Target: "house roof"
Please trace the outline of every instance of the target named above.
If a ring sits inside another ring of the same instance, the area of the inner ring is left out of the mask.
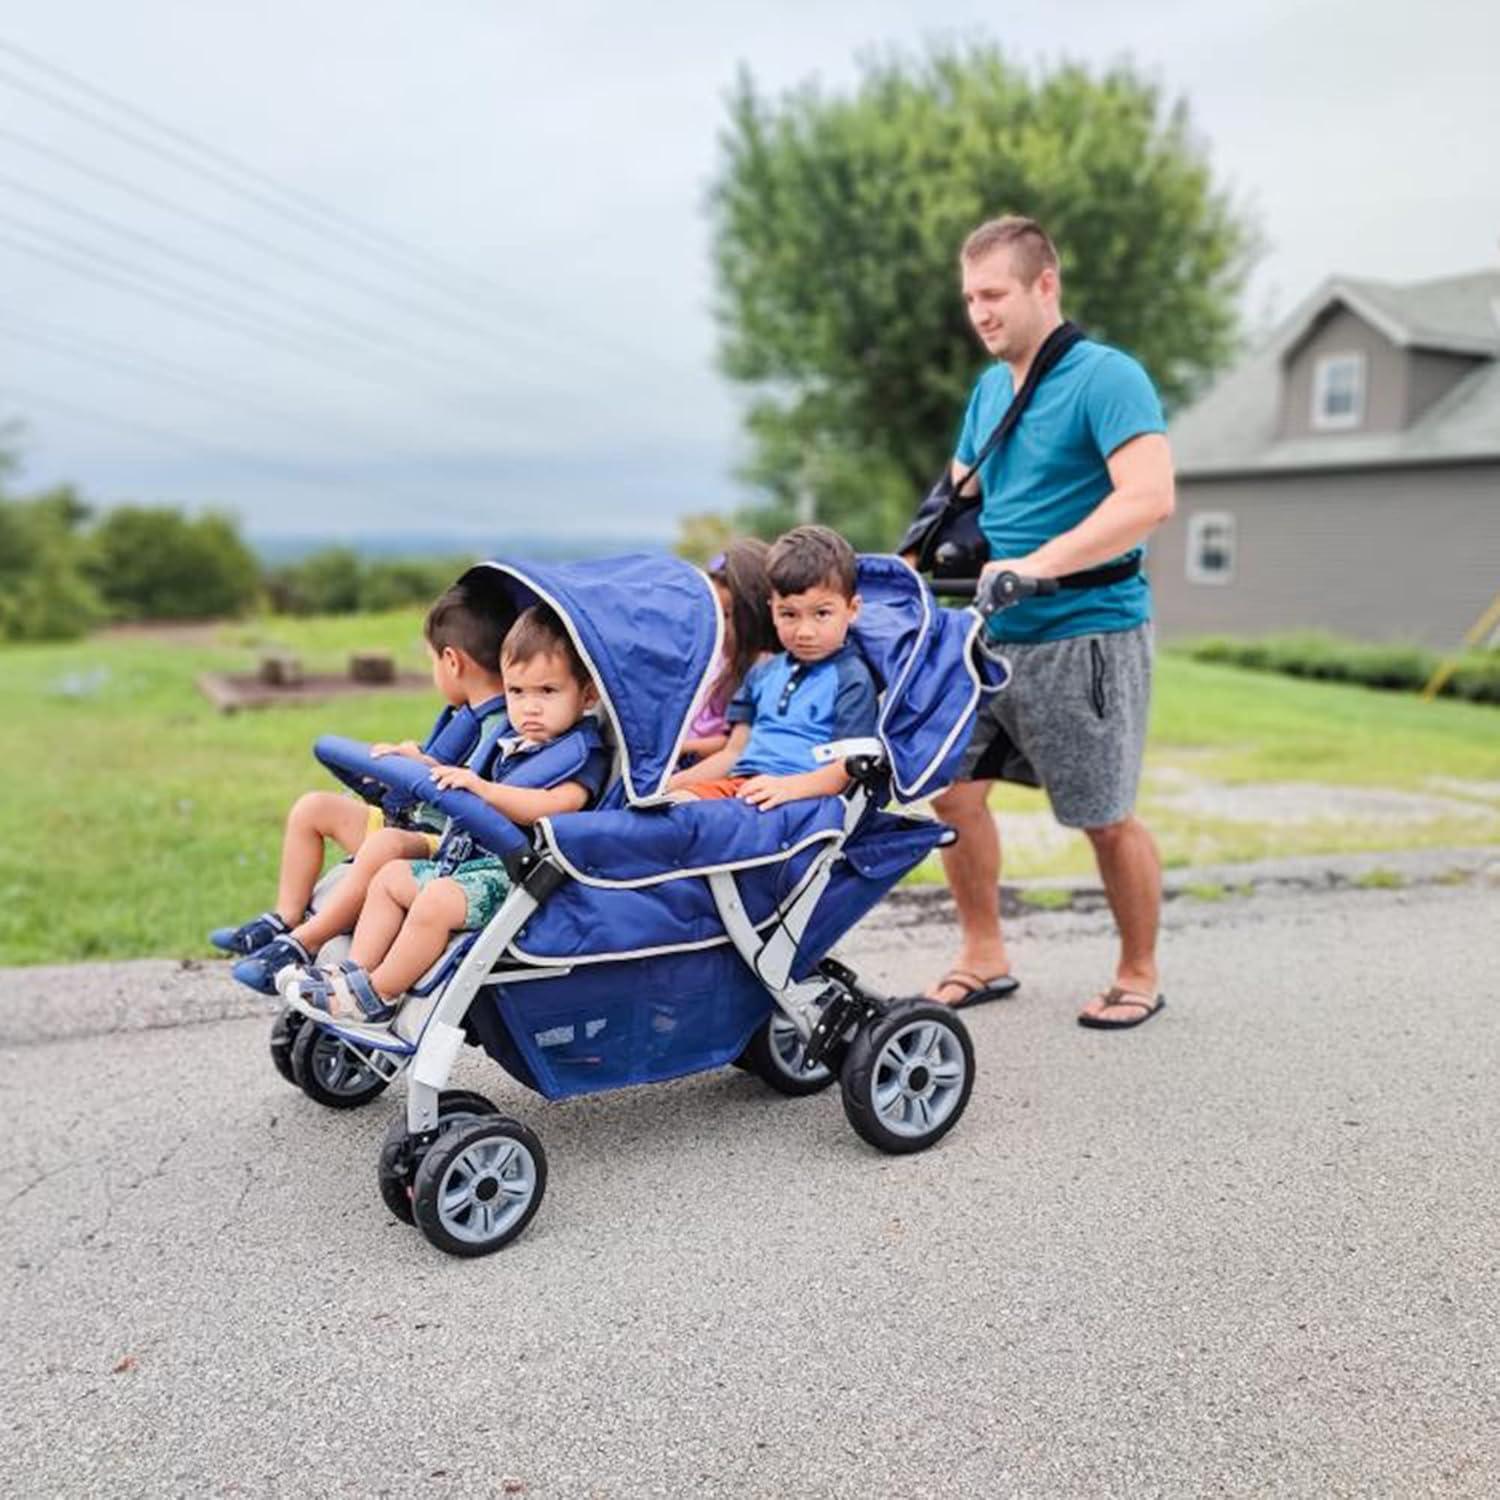
[[[1500,271],[1483,271],[1402,286],[1346,277],[1331,278],[1303,301],[1265,344],[1244,359],[1197,402],[1173,418],[1170,433],[1178,474],[1185,477],[1322,469],[1340,469],[1500,459]],[[1285,363],[1331,306],[1343,303],[1399,346],[1468,355],[1482,361],[1414,422],[1397,431],[1279,436]]]

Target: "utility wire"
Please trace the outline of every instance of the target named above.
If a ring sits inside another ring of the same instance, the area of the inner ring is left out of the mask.
[[[275,244],[229,221],[201,213],[123,177],[102,170],[33,138],[0,126],[0,139],[29,153],[232,241],[237,247],[253,249],[284,264],[294,266],[346,291],[353,291],[370,297],[385,307],[397,307],[429,323],[438,322],[493,351],[498,336],[476,326],[474,319],[461,319],[444,310],[436,309],[348,272]],[[519,337],[536,347],[556,351],[555,341],[522,332]],[[514,331],[505,337],[516,338]]]
[[[144,271],[112,256],[102,254],[56,234],[0,212],[0,223],[40,241],[40,246],[16,238],[14,234],[0,233],[0,243],[73,273],[139,295],[245,338],[306,357],[348,376],[353,371],[363,379],[386,383],[371,367],[345,366],[324,357],[324,345],[317,334],[289,325],[280,325],[253,312],[248,314],[234,304]]]
[[[351,475],[301,465],[236,448],[217,448],[186,441],[179,433],[147,423],[143,423],[20,386],[7,379],[0,379],[0,401],[9,401],[19,409],[29,406],[52,408],[69,419],[147,437],[158,444],[196,458],[208,458],[217,463],[227,461],[249,470],[278,478],[357,491],[363,499],[383,501],[406,521],[422,520],[431,512],[432,496],[392,491]],[[461,509],[456,513],[461,520],[489,522],[491,518]]]
[[[174,144],[164,147],[9,71],[0,68],[0,81],[94,128],[294,222],[305,231],[353,244],[365,254],[375,256],[404,277],[417,276],[441,295],[460,303],[472,317],[475,297],[493,301],[504,292],[494,281],[449,263],[391,233],[332,208],[315,197],[285,185],[241,159],[180,128],[170,124],[12,42],[0,39],[1,54],[130,119]],[[613,351],[630,364],[669,364],[648,348]],[[592,329],[573,333],[599,353],[597,337]],[[514,316],[514,308],[493,303],[508,318]],[[225,173],[242,176],[254,186],[240,185]]]
[[[453,374],[453,361],[405,340],[392,338],[379,329],[344,316],[323,304],[309,302],[282,292],[270,284],[175,247],[104,216],[97,215],[0,172],[0,186],[33,199],[61,213],[133,243],[209,277],[285,304],[314,320],[328,323],[342,339],[355,338],[403,357],[416,357],[436,365],[446,373]],[[473,368],[483,378],[492,378],[492,373]]]
[[[80,336],[73,331],[27,326],[0,311],[0,333],[7,339],[25,343],[53,355],[75,360],[97,368],[174,387],[233,410],[327,437],[327,429],[321,424],[262,403],[256,389],[161,357],[95,337]]]

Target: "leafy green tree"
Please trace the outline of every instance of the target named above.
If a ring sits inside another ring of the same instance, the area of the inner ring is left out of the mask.
[[[272,607],[279,612],[291,614],[335,614],[352,613],[359,609],[363,570],[359,555],[349,547],[329,547],[311,554],[299,562],[276,569],[267,577],[267,587]]]
[[[88,572],[113,614],[122,619],[184,619],[242,614],[255,603],[261,587],[258,559],[241,538],[233,519],[213,512],[192,519],[173,509],[124,506],[107,511],[89,538]]]
[[[730,98],[721,165],[711,197],[724,369],[755,392],[747,419],[753,454],[742,474],[770,498],[744,519],[764,531],[788,524],[809,494],[819,516],[865,547],[889,545],[952,450],[965,400],[984,360],[958,295],[957,250],[968,231],[987,218],[1018,211],[1037,218],[1051,233],[1062,259],[1065,311],[1095,336],[1134,352],[1171,404],[1191,394],[1235,352],[1239,294],[1258,245],[1253,224],[1214,180],[1183,101],[1166,102],[1156,84],[1126,64],[1098,74],[1072,64],[1030,73],[987,44],[865,61],[853,93],[837,98],[809,84],[773,100],[743,71]]]
[[[72,489],[63,487],[23,501],[0,496],[0,640],[34,641],[78,638],[103,620],[107,611],[103,602],[84,574],[81,530],[90,513]]]

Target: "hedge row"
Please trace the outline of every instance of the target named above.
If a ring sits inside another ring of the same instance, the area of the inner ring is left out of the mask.
[[[1306,678],[1341,682],[1394,691],[1421,691],[1445,658],[1415,644],[1368,644],[1317,633],[1299,633],[1255,639],[1212,637],[1185,642],[1177,649],[1193,659]],[[1442,688],[1442,695],[1477,702],[1500,704],[1500,649],[1467,653]]]

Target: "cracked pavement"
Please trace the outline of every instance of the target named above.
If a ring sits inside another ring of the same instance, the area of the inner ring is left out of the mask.
[[[69,1009],[61,970],[3,974],[0,1006],[23,1007],[34,984],[58,1039],[11,1024],[1,1061],[12,1131],[0,1250],[4,1270],[0,1472],[14,1495],[1036,1496],[1487,1496],[1500,1492],[1500,892],[1490,871],[1461,884],[1327,892],[1286,887],[1244,900],[1167,907],[1167,1012],[1146,1027],[1116,1037],[1077,1030],[1071,1012],[1109,968],[1108,922],[1092,909],[1026,915],[1010,925],[1021,997],[972,1012],[979,1078],[967,1118],[936,1151],[882,1159],[853,1137],[834,1094],[783,1101],[734,1070],[549,1106],[470,1052],[454,1075],[540,1132],[552,1178],[538,1218],[510,1249],[477,1263],[446,1259],[384,1211],[374,1187],[375,1149],[401,1087],[358,1112],[321,1111],[274,1074],[264,1048],[268,1023],[214,967],[112,966],[110,983]],[[842,949],[872,982],[910,992],[949,956],[939,905],[912,900],[877,911]]]

